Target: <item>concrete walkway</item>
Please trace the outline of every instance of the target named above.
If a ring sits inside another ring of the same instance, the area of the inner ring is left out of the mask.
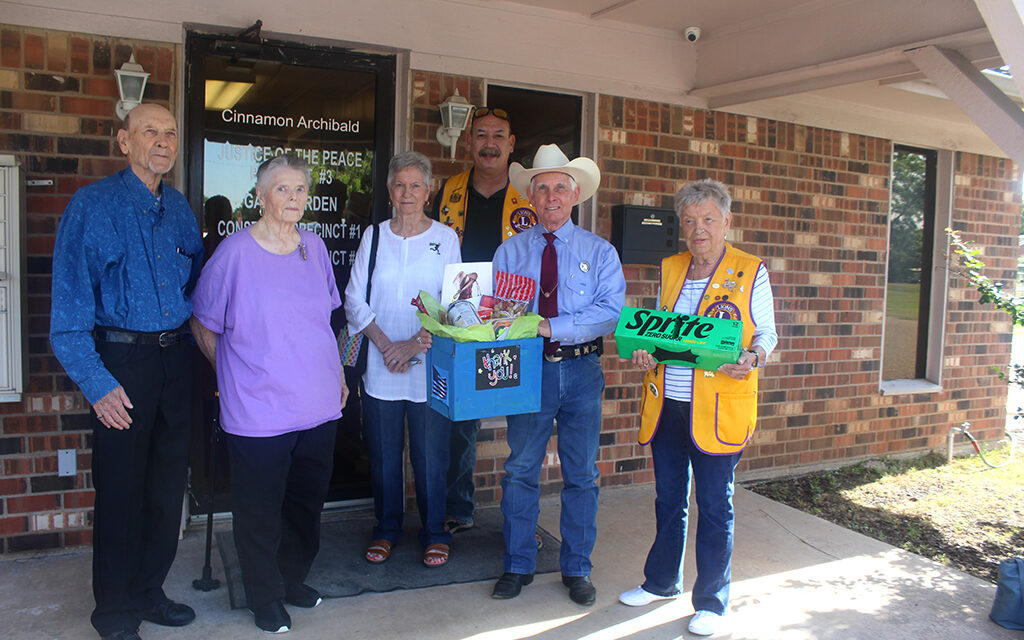
[[[731,611],[722,638],[774,640],[857,640],[1021,638],[1020,633],[1004,629],[987,620],[995,586],[740,489],[736,497],[737,518]],[[514,601],[491,600],[491,583],[484,582],[327,600],[315,610],[292,610],[293,630],[287,638],[343,638],[347,640],[505,640],[528,638],[547,640],[669,640],[692,637],[684,628],[692,612],[688,596],[642,608],[630,608],[617,603],[617,594],[642,581],[642,565],[653,534],[653,489],[629,487],[602,490],[593,580],[598,588],[598,602],[588,609],[571,603],[557,573],[541,575]],[[92,607],[88,548],[36,555],[11,555],[0,558],[0,604],[6,639],[97,638],[87,620]],[[201,529],[187,531],[166,588],[171,597],[193,605],[199,616],[191,626],[175,630],[143,623],[140,633],[145,640],[263,638],[246,611],[229,610],[226,586],[209,593],[194,592],[190,582],[201,574],[204,537]],[[557,534],[558,500],[544,499],[541,524]],[[214,552],[214,576],[223,579],[218,554]],[[688,588],[693,578],[692,553],[688,553]],[[456,536],[452,562],[458,559],[458,540]]]

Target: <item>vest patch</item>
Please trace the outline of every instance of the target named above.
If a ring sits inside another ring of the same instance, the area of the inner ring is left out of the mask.
[[[510,225],[515,232],[519,233],[528,229],[536,225],[538,221],[536,213],[531,209],[523,207],[515,210],[510,214]]]
[[[704,315],[708,317],[712,317],[724,319],[738,320],[742,320],[738,306],[731,302],[721,300],[708,306]]]

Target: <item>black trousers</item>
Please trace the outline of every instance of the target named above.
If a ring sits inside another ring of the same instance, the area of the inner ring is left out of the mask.
[[[286,585],[303,584],[319,549],[321,513],[332,472],[337,419],[311,429],[264,438],[227,435],[226,441],[231,470],[231,492],[234,536],[248,607],[253,609],[284,597]]]
[[[93,416],[92,476],[95,493],[93,540],[93,588],[96,606],[90,619],[100,635],[139,628],[144,612],[167,598],[161,587],[175,558],[185,485],[190,428],[191,388],[188,374],[194,345],[184,342],[166,348],[150,345],[97,342],[97,349],[107,369],[122,384],[134,408],[128,411],[133,421],[127,431],[105,427]]]

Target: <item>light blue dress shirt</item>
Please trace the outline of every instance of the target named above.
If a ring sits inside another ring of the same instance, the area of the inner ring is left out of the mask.
[[[569,220],[555,232],[558,270],[558,316],[549,319],[551,327],[551,339],[566,345],[580,344],[611,333],[614,329],[625,300],[625,280],[617,253],[611,244],[598,236],[575,225]],[[493,262],[493,269],[533,278],[538,284],[531,311],[538,312],[538,298],[542,295],[539,284],[542,255],[547,243],[544,234],[548,231],[540,223],[532,228],[505,240],[496,251]]]
[[[92,333],[95,326],[113,327],[141,332],[160,332],[180,327],[192,314],[190,295],[201,268],[203,248],[196,219],[182,193],[163,183],[159,197],[153,195],[129,167],[118,173],[79,190],[70,201],[60,221],[53,258],[50,339],[56,358],[92,404],[121,384],[105,368],[96,349]]]

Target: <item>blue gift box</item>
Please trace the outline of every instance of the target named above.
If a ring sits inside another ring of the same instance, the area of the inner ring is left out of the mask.
[[[541,375],[543,340],[539,338],[485,342],[456,342],[449,338],[435,336],[427,355],[427,388],[428,406],[455,421],[536,412],[541,408]]]

